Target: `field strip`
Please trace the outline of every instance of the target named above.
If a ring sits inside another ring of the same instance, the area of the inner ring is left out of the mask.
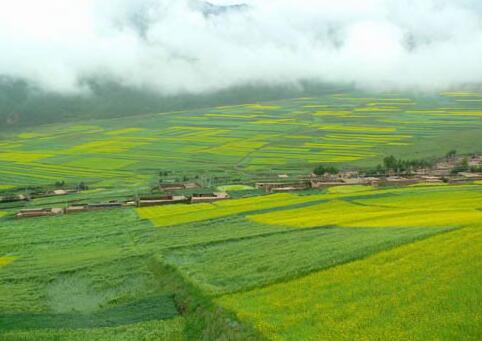
[[[345,200],[386,198],[406,194],[414,195],[428,189],[424,188],[414,188],[375,189],[368,187],[366,191],[359,191],[357,187],[355,191],[350,191],[351,186],[347,186],[339,193],[316,194],[310,195],[298,195],[291,193],[270,194],[262,196],[220,201],[213,203],[207,203],[188,205],[174,205],[139,208],[135,210],[142,219],[149,219],[154,225],[159,227],[176,225],[219,218],[239,214],[249,214],[249,218],[260,223],[298,227],[313,227],[326,225],[331,226],[340,223],[348,224],[356,219],[370,218],[374,219],[386,215],[393,216],[398,212],[402,214],[413,212],[423,216],[423,211],[418,208],[420,203],[413,206],[399,209],[378,207],[360,207]],[[459,190],[472,190],[476,191],[481,188],[473,185],[450,187],[430,189],[434,193],[446,193],[445,205],[455,202],[456,197],[449,198]],[[467,222],[478,218],[479,213],[474,206],[466,207],[471,215],[464,218]],[[411,226],[423,227],[411,221]],[[348,210],[351,215],[344,215],[344,210]],[[439,226],[444,225],[441,218]],[[448,208],[446,215],[452,211]],[[278,209],[274,212],[268,212],[273,209]],[[426,200],[420,204],[427,204]]]
[[[224,296],[215,300],[218,304],[235,312],[240,319],[253,325],[269,339],[314,339],[320,336],[332,340],[374,339],[409,339],[414,340],[439,339],[451,339],[461,327],[465,336],[476,339],[480,329],[480,307],[479,303],[482,260],[480,248],[482,241],[482,230],[478,227],[469,227],[445,233],[379,253],[369,257],[293,280],[258,289]]]
[[[36,329],[56,329],[60,327],[70,329],[108,327],[123,325],[150,320],[168,319],[177,316],[177,311],[173,300],[170,295],[159,296],[119,305],[113,308],[107,309],[89,314],[72,312],[60,314],[50,313],[32,313],[2,314],[0,317],[0,322],[2,326],[2,332],[15,330]]]
[[[72,167],[67,167],[58,165],[54,165],[37,163],[27,165],[16,165],[10,164],[7,166],[8,168],[0,170],[0,172],[25,175],[37,177],[42,178],[53,178],[52,174],[53,175],[58,176],[78,176],[76,177],[84,176],[88,177],[99,176],[110,176],[117,177],[124,176],[131,171],[112,171],[108,170],[94,169],[90,170],[86,168]],[[27,174],[27,168],[30,170],[35,169],[44,173],[46,173],[49,175],[33,174],[31,173]]]
[[[360,192],[361,197],[335,198],[330,201],[315,205],[298,208],[290,208],[280,211],[248,215],[248,219],[264,224],[271,224],[301,228],[306,228],[322,226],[359,227],[386,228],[391,227],[457,227],[469,225],[482,220],[482,212],[479,204],[482,199],[482,191],[476,187],[464,187],[472,190],[456,187],[445,187],[428,192],[412,191],[414,187],[390,192],[395,195],[380,197],[375,194],[370,198],[370,194],[378,192],[372,191]]]
[[[313,228],[315,229],[295,230],[288,232],[273,233],[234,240],[228,240],[166,250],[162,252],[167,262],[178,269],[182,274],[207,294],[214,295],[245,290],[295,278],[317,271],[365,257],[378,252],[450,230],[446,228],[438,229],[353,229],[329,228]]]
[[[16,269],[10,269],[9,273],[2,274],[2,281],[11,281],[15,280],[24,281],[41,281],[46,275],[51,276],[55,276],[67,272],[74,272],[86,270],[122,261],[128,262],[132,259],[142,258],[146,257],[146,253],[134,253],[128,254],[122,253],[120,249],[113,250],[111,249],[98,252],[99,258],[83,254],[71,261],[70,266],[68,260],[59,260],[50,263],[51,259],[46,261],[57,269],[49,269],[43,264],[34,263],[39,261],[30,256],[26,256],[11,266]],[[55,255],[59,257],[65,256],[65,252]],[[86,252],[95,250],[87,248]]]
[[[141,218],[151,220],[157,226],[167,226],[206,220],[223,217],[246,212],[291,205],[313,201],[322,200],[324,195],[300,196],[288,193],[282,193],[263,196],[254,197],[221,201],[214,203],[208,203],[185,205],[157,206],[135,209]]]
[[[18,257],[12,256],[0,256],[0,267],[6,266],[7,265],[13,262]]]

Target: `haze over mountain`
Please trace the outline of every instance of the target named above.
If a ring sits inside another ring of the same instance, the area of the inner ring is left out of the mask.
[[[299,0],[262,1],[136,0],[100,0],[56,1],[15,0],[1,2],[0,8],[0,91],[13,103],[0,105],[1,115],[7,118],[20,111],[27,116],[38,109],[30,108],[39,94],[82,102],[83,109],[69,108],[70,102],[62,102],[66,110],[101,114],[125,109],[118,105],[107,105],[120,96],[138,98],[130,103],[148,102],[146,106],[138,106],[137,112],[182,108],[186,103],[179,96],[203,97],[196,104],[225,102],[222,97],[234,89],[281,88],[297,92],[303,90],[303,84],[333,84],[371,90],[437,91],[449,88],[477,85],[482,77],[482,3],[476,0],[413,0],[321,1]],[[166,105],[165,98],[175,98],[183,105]],[[157,98],[158,104],[151,106],[145,96]],[[99,102],[105,102],[104,107],[91,104],[96,95]],[[98,97],[100,93],[116,93],[114,97]],[[254,100],[259,97],[259,90],[249,91],[255,93]],[[204,100],[213,95],[217,100]],[[268,90],[265,98],[272,98]],[[8,90],[16,96],[6,95]],[[8,122],[19,121],[15,117]]]

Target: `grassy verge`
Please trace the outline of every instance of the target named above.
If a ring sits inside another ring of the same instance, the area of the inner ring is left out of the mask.
[[[153,259],[150,264],[150,268],[162,286],[173,292],[175,301],[177,305],[178,310],[185,320],[185,334],[187,340],[204,340],[208,341],[215,340],[245,341],[266,340],[255,328],[241,324],[234,314],[213,303],[213,301],[187,280],[174,268],[164,263],[161,257]]]

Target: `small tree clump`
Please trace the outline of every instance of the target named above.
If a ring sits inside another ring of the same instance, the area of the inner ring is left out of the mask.
[[[313,171],[314,174],[319,175],[332,174],[336,174],[340,171],[336,168],[337,167],[331,166],[318,165]]]
[[[89,186],[88,188],[88,185],[83,182],[80,182],[77,187],[77,188],[79,191],[88,190]]]
[[[54,185],[57,188],[61,188],[65,186],[65,181],[63,180],[59,181],[56,181]]]

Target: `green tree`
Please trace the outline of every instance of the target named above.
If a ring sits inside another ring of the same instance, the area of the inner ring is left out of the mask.
[[[384,168],[389,171],[392,170],[394,171],[397,170],[398,164],[398,162],[396,158],[392,155],[391,155],[384,158],[383,161]]]
[[[317,175],[333,174],[337,174],[339,171],[336,167],[332,166],[325,166],[321,164],[320,163],[313,171],[313,173]]]

